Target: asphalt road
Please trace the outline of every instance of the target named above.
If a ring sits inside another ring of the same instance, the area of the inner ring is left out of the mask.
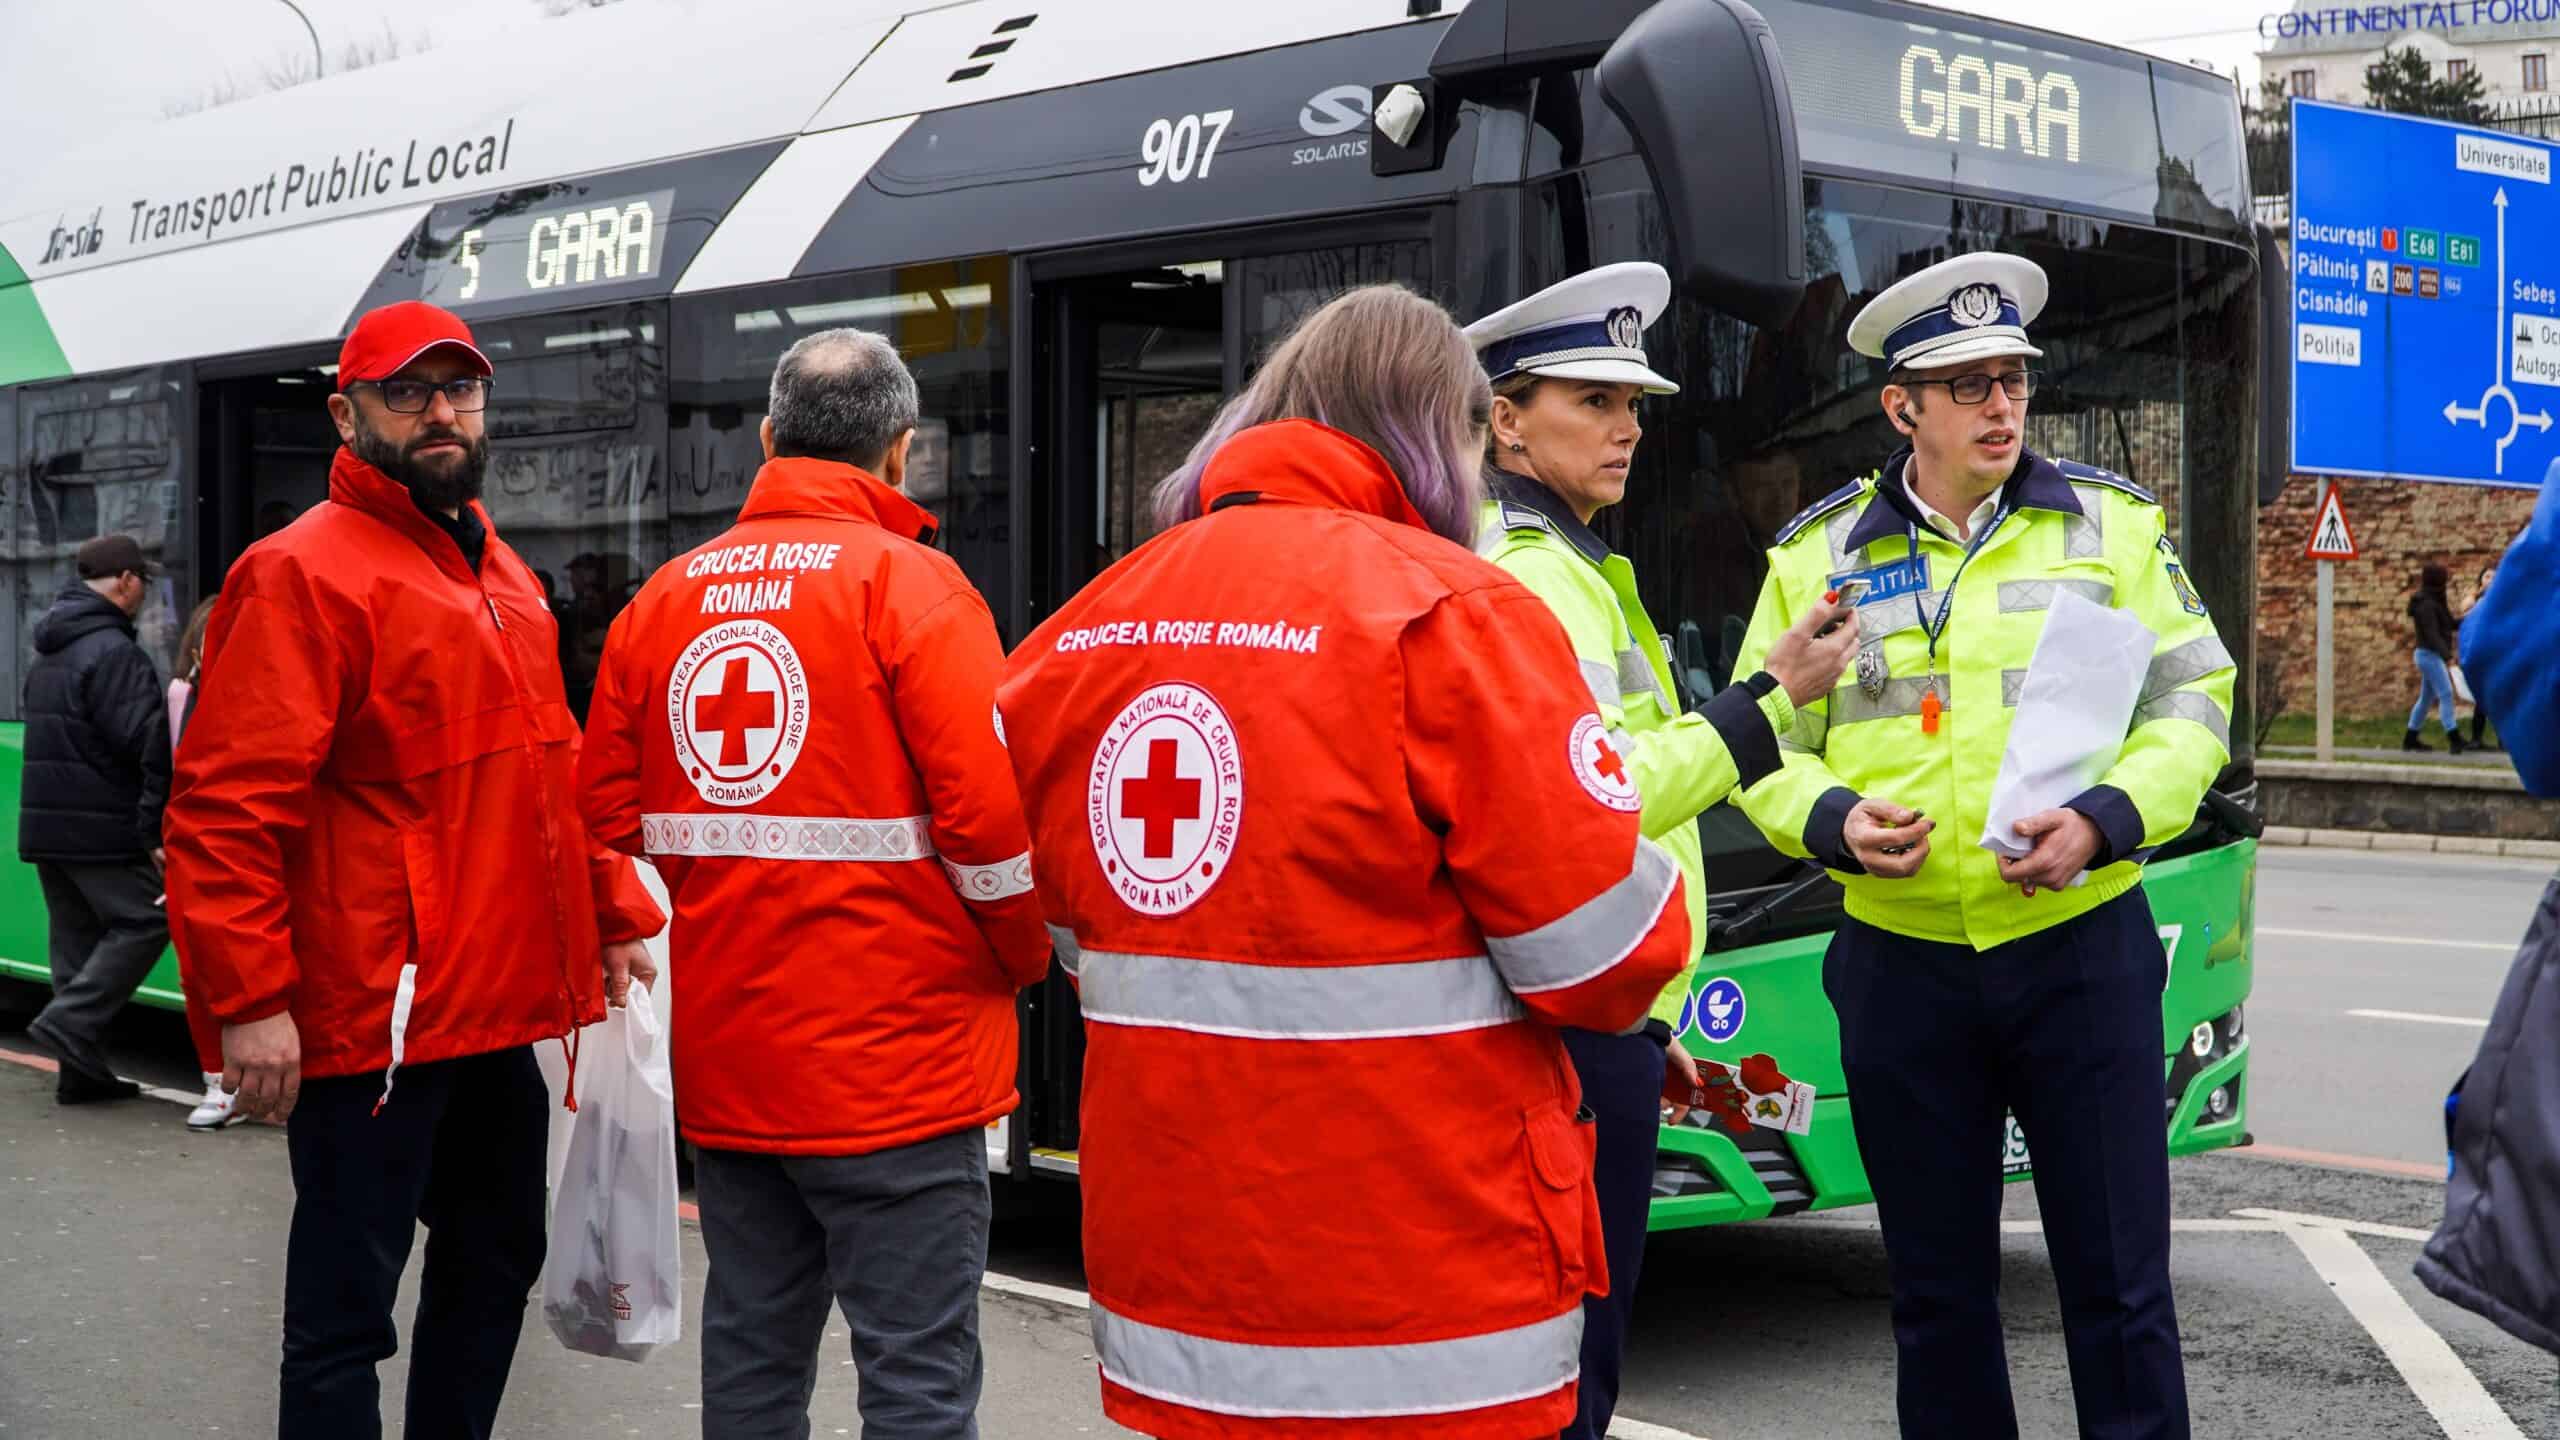
[[[2197,1433],[2262,1437],[2461,1436],[2468,1440],[2560,1435],[2554,1361],[2426,1294],[2408,1272],[2441,1207],[2439,1097],[2478,1039],[2476,1025],[2350,1015],[2354,1011],[2485,1019],[2513,941],[2549,873],[2534,864],[2460,857],[2279,850],[2262,852],[2251,1125],[2261,1147],[2176,1162],[2176,1275]],[[0,1439],[270,1434],[282,1242],[290,1201],[280,1134],[259,1127],[192,1137],[166,1102],[66,1113],[51,1106],[47,1077],[12,1063],[0,1070]],[[1643,1287],[1620,1434],[1626,1440],[1892,1436],[1892,1358],[1881,1247],[1869,1212],[1851,1211],[1657,1237]],[[1126,1433],[1099,1418],[1070,1223],[1049,1219],[1000,1228],[983,1316],[990,1374],[981,1427],[990,1440]],[[569,1355],[542,1328],[537,1307],[522,1341],[501,1433],[509,1438],[696,1435],[697,1356],[689,1340],[637,1367]],[[2031,1189],[2009,1191],[2002,1294],[2023,1434],[2073,1434],[2067,1370]],[[146,1013],[120,1027],[117,1054],[129,1074],[192,1089],[182,1028]],[[841,1326],[830,1332],[814,1411],[816,1436],[860,1434]],[[703,1257],[688,1226],[687,1282],[697,1309]],[[404,1362],[384,1367],[388,1409],[396,1415]],[[25,1050],[24,1037],[0,1032],[0,1051]]]

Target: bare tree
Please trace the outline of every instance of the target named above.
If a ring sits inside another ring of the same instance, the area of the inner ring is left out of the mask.
[[[311,82],[321,76],[315,71],[316,57],[296,49],[281,49],[245,80],[229,71],[199,92],[163,101],[163,117],[174,119]],[[352,38],[330,57],[327,74],[334,75],[393,61],[429,49],[432,43],[425,31],[404,39],[386,20],[379,35]]]

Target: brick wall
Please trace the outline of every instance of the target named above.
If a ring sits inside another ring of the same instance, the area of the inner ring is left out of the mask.
[[[2443,484],[2345,479],[2337,483],[2363,558],[2337,564],[2333,615],[2337,710],[2340,715],[2405,715],[2416,694],[2413,627],[2405,612],[2424,563],[2442,563],[2453,573],[2450,594],[2457,618],[2475,597],[2478,573],[2500,556],[2530,518],[2536,492]],[[2316,566],[2303,556],[2325,481],[2298,474],[2260,516],[2258,633],[2263,664],[2279,663],[2285,711],[2309,715],[2316,707]]]

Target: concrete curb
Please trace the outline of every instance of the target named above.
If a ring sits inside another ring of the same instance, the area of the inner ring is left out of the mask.
[[[2560,860],[2560,840],[2501,839],[2496,837],[2410,834],[2276,826],[2267,826],[2260,838],[2260,844],[2272,846],[2337,848],[2363,850],[2477,855]]]

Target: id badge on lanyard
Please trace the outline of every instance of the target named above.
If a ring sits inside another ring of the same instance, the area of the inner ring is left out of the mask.
[[[1927,688],[1920,705],[1922,734],[1933,737],[1939,732],[1945,701],[1941,693],[1938,664],[1940,641],[1950,623],[1958,585],[1966,568],[2006,519],[2011,510],[2004,504],[1968,543],[1956,571],[1945,588],[1933,617],[1924,607],[1918,615],[1928,642]],[[1906,527],[1911,554],[1919,555],[1920,529],[1916,524]]]

